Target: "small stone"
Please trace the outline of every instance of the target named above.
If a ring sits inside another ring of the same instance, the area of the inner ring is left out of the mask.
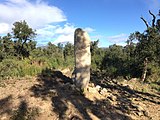
[[[115,84],[117,84],[118,83],[116,79],[114,79],[111,81]]]
[[[52,89],[51,88],[50,93],[56,93],[56,90]]]
[[[88,92],[93,93],[97,93],[98,92],[96,88],[88,87],[87,90],[88,88]]]
[[[99,93],[102,95],[108,95],[108,92],[106,88],[103,88],[102,91],[101,89]]]
[[[88,84],[92,87],[95,87],[94,83],[92,83]]]
[[[95,105],[96,105],[96,101],[92,101],[92,104]]]
[[[102,91],[107,92],[108,92],[106,88],[103,88]]]
[[[148,118],[148,112],[147,111],[143,111],[144,116],[147,116]]]
[[[135,113],[139,116],[143,116],[143,113],[141,112],[137,112]]]
[[[138,98],[132,98],[132,101],[138,101]]]
[[[72,88],[70,89],[75,90],[76,88],[75,84],[73,84],[69,86]]]
[[[130,81],[137,81],[137,78],[131,78]]]
[[[96,86],[97,91],[100,91],[102,89],[101,86],[97,85]]]
[[[7,120],[7,118],[8,117],[4,116],[0,118],[0,120]]]
[[[139,105],[134,105],[134,107],[140,112],[145,110]]]
[[[116,101],[116,97],[112,95],[111,95],[106,98],[110,99],[112,101]]]
[[[38,110],[39,113],[41,114],[45,112],[45,110],[39,107]]]

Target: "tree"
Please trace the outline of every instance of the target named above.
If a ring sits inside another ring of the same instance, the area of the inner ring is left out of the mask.
[[[61,52],[61,58],[64,59],[63,50],[64,52],[63,44],[62,43],[58,43],[57,45],[59,52],[60,54]]]
[[[91,52],[92,57],[93,56],[98,48],[98,46],[99,40],[95,41],[91,41],[91,46],[90,48]]]
[[[26,21],[21,21],[19,22],[15,22],[13,25],[13,29],[12,27],[13,32],[11,33],[13,33],[13,37],[15,41],[15,47],[17,55],[18,56],[21,58],[22,56],[22,58],[25,57],[29,57],[29,53],[30,51],[31,50],[35,48],[35,43],[32,42],[36,35],[35,31],[31,28],[28,25]],[[30,43],[31,44],[34,46],[30,47],[30,49],[29,51],[28,47]]]
[[[126,63],[125,67],[126,65],[126,70],[128,75],[125,77],[128,77],[128,79],[131,77],[139,77],[138,72],[139,74],[139,69],[137,67],[137,62],[135,58],[136,58],[135,51],[137,43],[136,45],[136,43],[137,41],[135,33],[131,33],[126,42],[127,44],[128,45],[124,46],[124,51],[126,54],[127,56],[125,64]]]
[[[2,61],[4,59],[15,55],[14,44],[14,43],[11,38],[12,38],[11,34],[8,33],[8,34],[0,39],[0,52],[1,50],[0,57],[0,61]]]
[[[47,55],[50,56],[54,56],[55,57],[58,53],[59,55],[58,47],[50,42],[49,41],[46,51],[47,49]]]
[[[57,44],[58,48],[62,50],[63,48],[63,44],[61,43],[59,43]]]
[[[74,46],[70,43],[69,42],[65,45],[64,49],[63,54],[64,52],[64,56],[65,62],[69,56],[70,57],[73,58],[74,56]]]
[[[160,43],[160,39],[159,22],[160,20],[157,20],[157,23],[155,23],[156,19],[156,17],[150,10],[149,13],[152,17],[152,23],[153,24],[149,25],[146,20],[142,17],[141,18],[145,24],[147,28],[143,33],[137,32],[135,32],[136,37],[138,41],[136,48],[135,53],[139,62],[139,65],[142,69],[142,74],[141,76],[143,83],[146,79],[147,74],[149,71],[149,64],[151,64],[154,60],[154,62],[158,62],[159,60],[159,53]]]
[[[91,61],[92,65],[91,63],[91,69],[94,70],[101,70],[101,65],[105,52],[105,48],[100,48],[98,47],[99,41],[99,39],[95,41],[91,41],[90,49],[91,53]]]
[[[127,55],[125,51],[124,50],[123,46],[120,46],[115,44],[110,46],[109,47],[106,51],[105,56],[103,59],[101,66],[101,69],[104,70],[107,75],[111,77],[124,76],[126,75],[126,63]]]

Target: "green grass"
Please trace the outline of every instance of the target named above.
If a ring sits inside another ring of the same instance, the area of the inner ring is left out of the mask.
[[[160,91],[160,81],[158,84],[157,82],[155,83],[156,82],[150,84],[151,88],[157,90],[159,93]]]
[[[29,76],[35,76],[42,72],[43,70],[47,68],[50,69],[62,69],[68,67],[72,68],[74,63],[73,59],[68,59],[67,61],[61,60],[63,59],[53,58],[47,58],[42,57],[44,58],[38,58],[33,60],[29,59],[20,60],[14,59],[6,59],[1,62],[0,63],[0,80],[7,79],[15,78],[19,78]]]

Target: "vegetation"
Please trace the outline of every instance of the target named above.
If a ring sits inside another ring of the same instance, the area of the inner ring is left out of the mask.
[[[125,46],[120,46],[115,44],[110,46],[107,48],[99,48],[98,45],[99,40],[91,42],[92,68],[91,66],[92,71],[98,71],[111,78],[116,78],[121,77],[126,79],[130,79],[134,77],[141,78],[142,82],[150,82],[159,83],[160,79],[160,23],[160,19],[157,20],[155,15],[149,11],[150,15],[153,17],[151,25],[147,24],[146,20],[142,17],[141,18],[143,22],[144,22],[146,26],[146,30],[142,33],[137,31],[131,34],[126,42],[128,44]],[[7,34],[6,36],[0,37],[0,79],[6,79],[16,77],[32,76],[36,75],[42,72],[45,68],[50,69],[67,68],[65,67],[74,68],[74,47],[71,43],[67,43],[64,45],[60,43],[58,45],[54,45],[50,41],[47,46],[43,47],[36,47],[36,42],[34,39],[36,36],[36,32],[31,28],[27,25],[26,21],[22,21],[18,22],[14,22],[12,32]]]
[[[32,76],[37,75],[37,74],[42,72],[42,70],[48,68],[48,69],[52,69],[68,67],[73,67],[73,52],[74,48],[72,44],[68,43],[63,47],[62,43],[57,45],[59,46],[54,45],[50,41],[46,47],[36,47],[36,41],[33,40],[36,36],[36,35],[35,31],[31,28],[29,27],[25,21],[21,21],[19,22],[14,22],[12,32],[7,34],[7,35],[0,38],[0,79],[5,79],[17,77]]]

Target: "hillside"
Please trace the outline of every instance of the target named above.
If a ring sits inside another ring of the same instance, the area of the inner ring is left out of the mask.
[[[0,99],[0,119],[3,120],[60,120],[58,119],[67,120],[81,120],[85,119],[90,120],[137,120],[159,120],[160,116],[160,93],[155,90],[151,89],[149,85],[140,83],[137,79],[132,79],[128,81],[125,80],[117,82],[117,80],[112,80],[103,76],[98,73],[91,73],[91,81],[89,85],[88,90],[84,95],[79,93],[76,89],[71,80],[67,75],[70,76],[70,71],[57,71],[45,70],[36,77],[26,78],[18,80],[18,79],[9,80],[1,81],[0,86],[0,92],[1,90]]]

